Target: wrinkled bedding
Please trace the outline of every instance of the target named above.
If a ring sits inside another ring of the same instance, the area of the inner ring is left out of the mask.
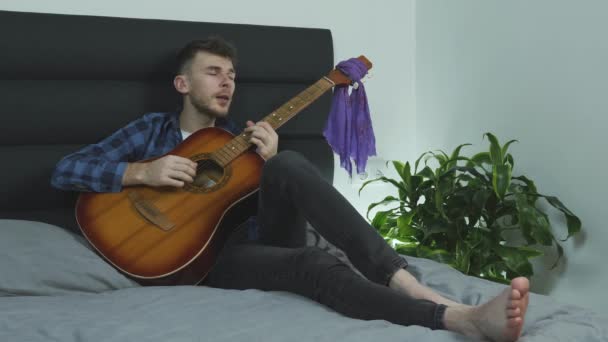
[[[24,221],[0,220],[0,341],[358,341],[469,341],[465,337],[446,331],[433,331],[418,326],[404,327],[379,320],[366,321],[347,318],[315,302],[290,293],[253,290],[242,291],[217,289],[200,286],[140,287],[105,265],[82,241],[70,233],[49,225]],[[608,320],[584,308],[563,304],[547,296],[532,294],[523,334],[521,341],[608,341]],[[452,299],[471,304],[482,303],[501,291],[504,286],[464,275],[444,265],[428,260],[408,257],[409,269],[419,280]],[[30,282],[19,289],[16,285],[20,280]],[[30,274],[24,265],[36,263]],[[78,270],[70,260],[79,260],[76,265],[87,269]],[[54,271],[44,268],[45,263],[53,267]],[[70,258],[65,258],[66,247],[70,254]],[[42,233],[45,243],[39,242]]]

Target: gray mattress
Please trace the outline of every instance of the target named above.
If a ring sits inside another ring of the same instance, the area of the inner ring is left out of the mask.
[[[311,300],[285,292],[242,291],[217,289],[200,286],[154,287],[140,287],[111,268],[89,249],[81,237],[54,226],[30,221],[0,220],[0,341],[375,341],[468,341],[464,337],[445,331],[433,331],[418,326],[404,327],[379,320],[366,321],[347,318]],[[584,308],[564,304],[546,296],[532,294],[522,341],[608,341],[607,320]],[[464,275],[444,265],[428,260],[408,257],[411,272],[421,281],[450,298],[470,304],[482,303],[501,291],[504,286]]]

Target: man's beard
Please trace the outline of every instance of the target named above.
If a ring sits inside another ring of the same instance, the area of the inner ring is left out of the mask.
[[[227,116],[229,107],[226,108],[225,112],[221,112],[216,110],[214,110],[204,101],[200,100],[196,98],[191,98],[191,103],[196,110],[200,113],[207,115],[214,118],[223,118]]]

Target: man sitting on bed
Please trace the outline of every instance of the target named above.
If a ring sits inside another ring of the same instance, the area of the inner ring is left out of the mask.
[[[419,325],[435,329],[446,329],[475,337],[509,341],[517,340],[521,333],[528,302],[529,281],[525,278],[514,279],[509,287],[488,303],[478,306],[460,304],[444,298],[421,284],[406,270],[407,264],[335,189],[323,179],[313,165],[300,155],[293,152],[277,153],[278,136],[268,123],[248,121],[246,131],[252,133],[250,142],[257,146],[257,152],[266,160],[261,178],[256,240],[250,240],[239,231],[224,248],[216,264],[205,280],[204,285],[223,288],[289,291],[312,299],[350,317],[367,320],[380,319],[403,325]],[[218,37],[188,43],[178,54],[178,67],[174,82],[175,89],[183,96],[183,109],[178,113],[152,113],[132,122],[106,139],[67,156],[58,163],[52,179],[53,186],[66,190],[106,192],[117,192],[129,185],[167,186],[180,187],[193,181],[197,164],[186,158],[170,155],[148,162],[139,161],[166,154],[193,132],[206,127],[218,126],[239,134],[226,119],[235,88],[235,73],[236,53],[234,47]],[[353,264],[367,279],[362,278],[335,257],[318,248],[305,246],[307,220],[323,236],[346,253]]]

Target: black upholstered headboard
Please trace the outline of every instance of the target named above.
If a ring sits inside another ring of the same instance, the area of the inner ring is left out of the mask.
[[[0,41],[2,45],[0,56],[0,158],[2,165],[0,173],[0,217],[42,221],[72,229],[76,228],[73,211],[76,194],[54,190],[49,184],[51,172],[60,158],[84,145],[98,141],[125,124],[147,112],[175,110],[181,101],[172,86],[173,58],[178,49],[191,40],[217,33],[236,44],[239,54],[237,89],[231,113],[232,118],[242,125],[246,119],[258,120],[327,73],[333,66],[332,36],[329,30],[229,24],[28,13],[0,11]],[[289,149],[301,152],[317,165],[330,183],[333,176],[333,155],[321,134],[329,110],[330,94],[325,95],[280,129],[280,150]]]

